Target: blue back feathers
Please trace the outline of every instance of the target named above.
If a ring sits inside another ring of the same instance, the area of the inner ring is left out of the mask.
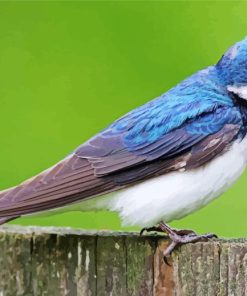
[[[214,66],[201,71],[190,77],[166,93],[129,113],[115,122],[102,134],[106,133],[107,135],[122,134],[124,146],[130,151],[138,150],[142,147],[153,143],[160,139],[165,135],[178,128],[186,126],[186,131],[192,134],[199,134],[208,135],[217,131],[227,122],[240,121],[241,119],[239,112],[233,108],[233,102],[227,93],[226,88],[221,85]]]

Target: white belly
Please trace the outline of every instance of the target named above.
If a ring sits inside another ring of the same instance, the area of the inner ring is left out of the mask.
[[[153,225],[161,220],[168,222],[175,219],[179,219],[187,215],[204,206],[224,192],[238,179],[245,169],[247,162],[247,139],[245,138],[242,142],[234,144],[229,151],[215,159],[203,167],[185,172],[175,172],[151,179],[139,184],[133,186],[110,195],[108,199],[100,201],[98,198],[98,208],[105,207],[110,210],[119,212],[124,225],[135,225],[144,226]]]

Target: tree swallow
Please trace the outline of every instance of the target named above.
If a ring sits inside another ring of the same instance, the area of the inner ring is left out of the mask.
[[[178,244],[197,241],[202,238],[211,238],[213,234],[199,235],[192,231],[171,229],[166,223],[175,219],[179,219],[201,208],[227,190],[239,177],[244,172],[247,162],[247,38],[229,48],[216,65],[207,67],[186,79],[165,93],[120,118],[76,149],[68,156],[52,167],[17,186],[0,192],[0,224],[21,216],[38,212],[57,209],[68,210],[106,210],[118,212],[124,225],[138,225],[148,230],[158,230],[166,232],[172,241],[165,253],[166,257]],[[156,227],[151,226],[160,222]]]

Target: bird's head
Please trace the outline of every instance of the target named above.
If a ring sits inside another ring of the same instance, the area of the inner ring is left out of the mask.
[[[235,92],[241,89],[245,88],[247,97],[247,37],[234,45],[228,49],[216,65],[216,68],[220,79],[229,90]]]

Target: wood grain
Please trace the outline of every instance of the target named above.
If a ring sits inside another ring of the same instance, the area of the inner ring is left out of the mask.
[[[0,231],[0,296],[39,296],[48,295],[63,296],[67,295],[74,296],[181,296],[214,296],[247,295],[247,240],[243,239],[227,240],[215,240],[208,242],[184,245],[175,252],[170,259],[170,266],[163,264],[163,252],[169,241],[163,237],[153,235],[140,237],[138,233],[98,232],[90,232],[68,229],[31,227],[1,226]]]

